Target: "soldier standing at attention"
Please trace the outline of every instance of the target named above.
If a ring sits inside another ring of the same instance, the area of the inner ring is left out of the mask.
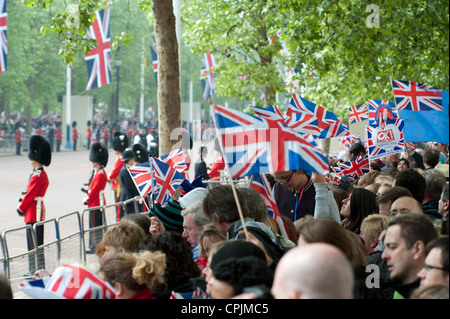
[[[33,226],[34,224],[45,220],[45,207],[43,201],[44,196],[48,187],[49,183],[48,177],[43,166],[49,166],[51,162],[51,150],[50,145],[45,137],[38,135],[33,135],[30,139],[28,151],[28,157],[33,168],[32,174],[29,179],[26,191],[23,197],[19,199],[20,204],[18,205],[17,212],[19,216],[23,216],[26,224]],[[45,262],[43,253],[38,253],[38,267],[36,268],[34,256],[29,256],[29,275],[32,275],[38,269],[45,268]],[[40,225],[36,227],[36,234],[37,246],[43,245],[44,233],[44,226]],[[27,245],[29,251],[35,249],[32,233],[30,228],[26,229]]]
[[[115,132],[113,139],[113,148],[117,156],[113,169],[108,177],[108,181],[112,183],[112,188],[114,191],[115,201],[118,202],[121,189],[120,171],[124,164],[122,158],[124,150],[128,147],[128,139],[126,135],[120,132]],[[120,206],[117,206],[117,211],[116,220],[119,221],[121,217]]]
[[[89,185],[88,193],[84,197],[83,202],[89,208],[106,205],[104,191],[108,179],[107,174],[104,168],[106,167],[109,155],[106,147],[103,143],[97,142],[91,145],[89,160],[92,162],[94,173]],[[89,246],[85,253],[95,253],[96,246],[102,240],[102,231],[100,230],[89,231]],[[89,211],[89,225],[90,229],[103,225],[102,211],[99,209]]]

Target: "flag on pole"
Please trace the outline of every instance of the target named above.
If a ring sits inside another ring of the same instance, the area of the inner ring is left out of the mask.
[[[369,116],[366,104],[360,104],[358,105],[349,107],[349,120],[350,124],[354,124],[362,121],[368,119]]]
[[[138,190],[142,197],[150,193],[152,189],[150,164],[147,160],[147,162],[133,166],[128,169],[132,179],[133,179]]]
[[[184,152],[180,149],[176,149],[158,158],[160,161],[168,165],[172,168],[176,170],[181,173],[182,172],[187,168]]]
[[[385,100],[368,100],[369,112],[369,125],[374,126],[372,127],[383,126],[395,123],[398,117],[397,112],[396,106],[392,102]]]
[[[266,174],[254,174],[252,180],[251,187],[255,190],[262,196],[267,207],[269,216],[274,220],[277,225],[279,229],[281,234],[287,238],[288,238],[286,230],[285,230],[283,221],[277,205],[272,193],[270,185],[265,175]]]
[[[279,121],[273,121],[213,104],[211,109],[223,156],[230,170],[231,176],[235,178],[252,175],[299,169],[309,172],[317,172],[321,174],[328,169],[328,160],[323,151],[308,142],[297,133]]]
[[[307,134],[307,132],[320,139],[348,135],[350,134],[348,128],[340,121],[334,113],[326,110],[325,108],[307,100],[294,93],[290,101],[286,115],[286,122],[288,126],[296,131]]]
[[[151,52],[153,65],[153,69],[155,77],[155,83],[157,87],[157,83],[158,65],[158,56],[156,47],[151,47]]]
[[[202,84],[203,90],[203,94],[204,100],[206,100],[211,97],[213,96],[215,88],[215,77],[214,68],[216,64],[215,60],[213,55],[208,51],[209,52],[204,54],[203,64],[203,68],[200,72],[200,76]]]
[[[349,161],[338,164],[339,170],[338,175],[346,176],[349,180],[354,181],[361,177],[370,171],[369,160],[368,155],[359,156]]]
[[[424,111],[429,110],[443,111],[442,100],[442,90],[428,85],[419,83],[412,81],[403,81],[391,79],[391,83],[395,100],[398,110]]]
[[[106,8],[96,12],[96,17],[88,31],[88,37],[97,40],[97,46],[91,49],[90,52],[85,55],[85,60],[87,64],[88,74],[88,82],[86,90],[89,90],[101,87],[110,83],[111,81],[110,75],[111,71],[110,53],[111,49],[110,30],[109,24],[110,16],[109,5]]]
[[[7,69],[7,55],[8,51],[7,44],[7,17],[6,4],[6,0],[0,0],[0,73],[6,71]]]
[[[155,158],[151,157],[150,160],[152,163],[151,172],[152,170],[153,184],[153,195],[155,200],[163,206],[169,201],[171,197],[178,187],[182,184],[185,179],[177,170],[173,169],[168,165]]]

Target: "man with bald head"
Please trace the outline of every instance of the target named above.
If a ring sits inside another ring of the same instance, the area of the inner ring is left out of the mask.
[[[337,248],[331,245],[324,243],[312,243],[290,249],[280,260],[275,271],[274,280],[272,287],[271,292],[275,299],[353,299],[354,277],[352,267],[346,256]]]
[[[403,196],[394,201],[391,206],[389,215],[392,216],[404,214],[404,211],[406,211],[423,214],[423,211],[422,206],[417,200],[412,197],[407,196]]]

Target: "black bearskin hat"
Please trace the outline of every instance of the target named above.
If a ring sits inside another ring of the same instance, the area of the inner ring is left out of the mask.
[[[100,142],[96,142],[91,145],[89,159],[91,162],[95,162],[100,164],[104,167],[106,167],[108,160],[109,155],[107,147],[102,143]]]
[[[128,146],[128,137],[124,134],[120,132],[116,132],[114,133],[113,142],[113,148],[116,152],[117,151],[123,152]]]
[[[77,126],[77,122],[75,121],[73,121],[72,126],[73,128]]]
[[[143,145],[138,143],[133,145],[132,148],[134,154],[134,158],[136,162],[141,163],[143,163],[148,161],[148,153],[146,149]]]
[[[48,141],[45,137],[38,135],[32,135],[29,142],[28,157],[29,159],[40,163],[45,166],[49,166],[51,162],[51,147]]]
[[[91,126],[91,124],[92,124],[90,120],[87,121],[87,126]]]

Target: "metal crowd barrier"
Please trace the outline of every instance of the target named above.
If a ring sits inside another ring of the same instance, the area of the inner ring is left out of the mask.
[[[117,209],[124,208],[124,213],[140,213],[138,203],[143,200],[139,196],[126,201],[126,203],[134,202],[135,211],[131,212],[125,212],[125,202],[119,202],[112,204],[84,209],[80,212],[76,211],[65,214],[59,217],[36,223],[32,226],[28,225],[5,230],[0,236],[0,261],[3,266],[0,272],[9,283],[14,293],[18,292],[17,288],[20,283],[31,279],[35,270],[44,269],[51,274],[60,264],[69,263],[87,264],[86,253],[89,241],[89,236],[93,236],[98,243],[102,238],[107,229],[118,222]],[[89,227],[89,214],[92,210],[101,214],[102,224],[94,227]],[[38,245],[36,230],[40,226],[44,227],[44,241],[42,245]],[[26,232],[29,232],[34,249],[28,249]]]

